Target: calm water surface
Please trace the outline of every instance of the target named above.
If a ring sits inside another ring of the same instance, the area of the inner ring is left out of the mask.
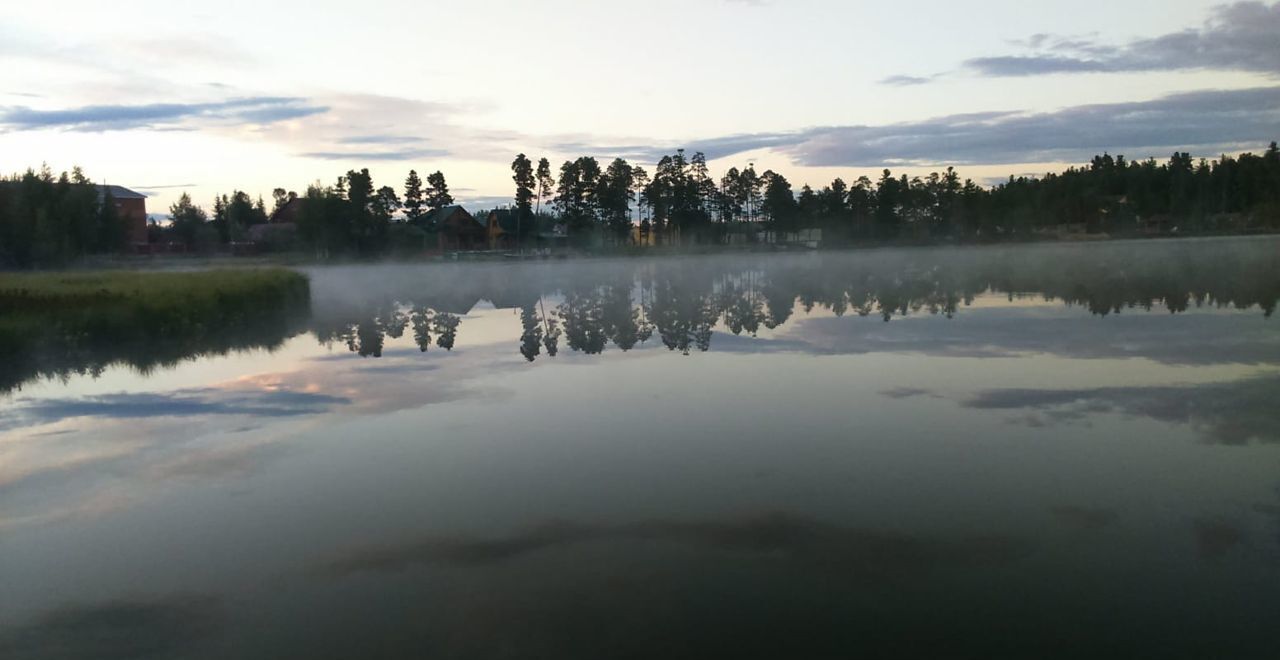
[[[1280,370],[1280,240],[1249,239],[580,262],[333,267],[312,269],[312,308],[247,345],[274,346],[200,355],[156,367],[135,353],[97,370],[68,355],[42,357],[43,368],[3,374],[21,386],[0,394],[0,658],[256,658],[1159,657],[1274,658],[1280,645]]]

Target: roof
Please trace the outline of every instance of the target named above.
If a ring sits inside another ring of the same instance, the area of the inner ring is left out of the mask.
[[[452,205],[433,210],[422,216],[422,222],[429,228],[437,227],[443,221],[457,212],[461,211],[474,219],[461,205]],[[479,221],[475,221],[477,225],[483,226]]]
[[[268,219],[268,223],[273,223],[280,224],[293,222],[295,214],[298,213],[302,203],[302,198],[294,196],[283,205],[271,213]]]
[[[458,210],[466,210],[459,205],[451,205],[428,211],[423,217],[428,220],[441,219],[448,217]]]
[[[146,199],[147,195],[140,193],[118,185],[97,185],[100,199],[105,197],[108,192],[112,198],[119,200],[124,199]]]

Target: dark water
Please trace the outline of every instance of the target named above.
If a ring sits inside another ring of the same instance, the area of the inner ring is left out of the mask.
[[[1280,329],[1272,315],[1280,294],[1280,240],[1249,239],[645,260],[324,268],[312,270],[312,305],[223,346],[196,345],[157,361],[135,346],[81,364],[71,350],[0,367],[11,389],[0,397],[0,658],[397,658],[1276,657],[1280,644]]]

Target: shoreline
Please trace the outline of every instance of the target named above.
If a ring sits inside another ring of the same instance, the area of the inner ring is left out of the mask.
[[[371,264],[420,264],[470,262],[523,262],[657,257],[771,254],[794,254],[952,248],[963,249],[1054,245],[1110,244],[1132,242],[1231,239],[1280,236],[1280,230],[1259,230],[1247,232],[1203,233],[1184,235],[1132,236],[1088,235],[1081,237],[1055,237],[1035,236],[986,241],[943,240],[850,242],[812,247],[796,245],[758,244],[735,245],[707,244],[656,246],[611,246],[592,248],[569,248],[547,255],[517,255],[505,250],[482,250],[429,255],[371,258],[352,257],[319,259],[297,252],[236,256],[226,253],[174,255],[120,255],[92,257],[58,267],[21,270],[0,269],[0,277],[13,274],[107,271],[138,271],[177,272],[214,269],[295,268]]]

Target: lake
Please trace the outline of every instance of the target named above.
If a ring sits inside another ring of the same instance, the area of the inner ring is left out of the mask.
[[[1245,238],[608,260],[312,267],[310,307],[221,347],[191,346],[158,362],[137,347],[90,362],[60,348],[0,369],[9,388],[0,397],[0,658],[393,658],[1274,657],[1280,640],[1280,394],[1280,239]]]

